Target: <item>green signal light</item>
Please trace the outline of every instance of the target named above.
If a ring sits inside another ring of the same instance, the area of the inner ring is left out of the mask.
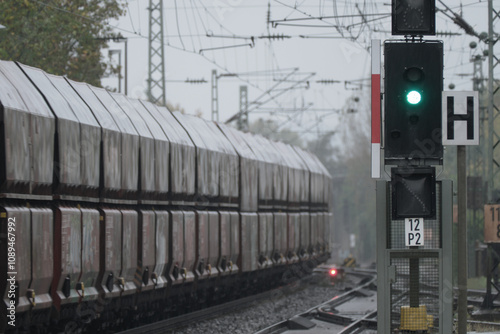
[[[414,105],[419,103],[421,100],[421,94],[418,92],[414,90],[412,91],[411,91],[407,94],[406,98],[408,102],[409,103]]]

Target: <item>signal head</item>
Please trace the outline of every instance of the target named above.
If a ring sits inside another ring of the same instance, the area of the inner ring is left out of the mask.
[[[392,0],[392,35],[435,35],[435,0]]]
[[[413,105],[420,103],[422,98],[420,93],[419,92],[415,90],[411,90],[406,96],[407,102]]]
[[[414,161],[418,159],[432,165],[442,163],[443,149],[440,137],[435,134],[441,130],[441,97],[443,77],[443,51],[442,42],[438,41],[415,42],[385,41],[384,46],[385,62],[385,94],[384,98],[385,110],[385,160],[391,164],[404,164],[407,159]]]

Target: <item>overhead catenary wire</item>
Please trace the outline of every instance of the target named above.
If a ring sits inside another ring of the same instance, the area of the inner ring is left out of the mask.
[[[228,49],[227,51],[215,52],[207,52],[200,55],[199,50],[208,46],[216,48],[221,44],[217,39],[205,38],[206,31],[214,31],[221,30],[224,34],[237,36],[217,15],[214,11],[217,7],[209,3],[197,0],[186,1],[173,3],[168,9],[177,11],[178,20],[170,19],[171,33],[176,30],[172,24],[180,25],[177,32],[166,36],[165,46],[177,50],[196,54],[206,60],[217,68],[228,73],[233,72],[243,66],[231,62],[244,52],[247,56],[252,53],[237,48],[231,47],[230,43],[223,43],[223,47]],[[365,1],[366,6],[361,2],[357,9],[350,1],[333,1],[330,5],[325,6],[326,2],[322,3],[320,7],[311,5],[309,1],[296,1],[294,6],[284,7],[292,9],[287,17],[291,20],[294,13],[302,12],[308,14],[309,8],[315,15],[311,15],[310,21],[317,16],[323,17],[330,16],[335,17],[331,23],[332,32],[327,35],[305,34],[285,34],[291,38],[329,38],[333,39],[346,37],[351,38],[356,36],[358,25],[365,25],[365,29],[380,28],[380,22],[366,22],[373,18],[380,17],[372,14],[383,14],[374,3],[369,9],[370,3]],[[237,78],[260,92],[265,92],[267,87],[257,82],[257,76],[252,75],[244,76],[240,74]],[[132,24],[132,29],[125,29],[119,26],[107,25],[130,36],[126,38],[148,38],[141,34],[141,28]],[[273,50],[268,48],[272,60],[268,63],[270,72],[279,70],[280,61]],[[275,6],[282,6],[283,1],[268,1],[266,5],[246,6],[258,8],[269,8],[271,3]],[[351,22],[353,31],[352,35],[344,30],[349,25],[349,20],[360,19],[365,18],[364,22],[360,21]],[[463,5],[465,6],[484,5],[480,2],[471,2]],[[272,47],[271,40],[277,41],[279,39],[262,39],[268,45]],[[183,24],[183,14],[187,23],[191,22],[186,28]],[[268,20],[276,20],[267,13]],[[40,1],[34,1],[45,6],[46,4]],[[67,11],[70,15],[78,15],[74,13]],[[226,61],[221,61],[222,57],[226,57]],[[247,5],[243,4],[237,7],[244,7]],[[79,15],[85,19],[93,19]],[[246,62],[246,68],[251,68]],[[269,32],[267,36],[273,36]],[[313,10],[319,8],[318,12]],[[249,60],[253,61],[251,55]],[[320,25],[325,25],[322,21]],[[183,43],[179,42],[183,38]]]

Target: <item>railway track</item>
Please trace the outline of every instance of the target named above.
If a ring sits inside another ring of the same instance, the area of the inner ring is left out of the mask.
[[[295,333],[300,330],[304,333],[309,330],[313,333],[360,334],[377,334],[377,295],[375,270],[349,269],[345,273],[345,279],[336,281],[336,296],[329,300],[286,319],[254,332],[260,334]],[[119,334],[152,333],[175,333],[179,330],[204,321],[216,321],[221,314],[237,314],[240,310],[248,309],[273,298],[277,295],[292,294],[300,290],[304,290],[308,284],[321,284],[320,280],[318,275],[308,277],[294,284],[205,309],[155,323],[122,332]],[[500,332],[500,323],[489,321],[467,320],[471,331],[486,331]],[[484,292],[476,290],[469,290],[469,305],[479,306],[478,301],[482,299]],[[405,299],[405,294],[401,294],[401,300]],[[248,319],[240,321],[253,321]]]
[[[315,333],[320,333],[323,331],[333,333],[364,333],[359,330],[376,330],[376,309],[377,303],[376,288],[375,284],[376,280],[375,272],[371,270],[347,270],[345,278],[351,282],[343,282],[345,292],[318,306],[311,308],[306,311],[291,318],[263,329],[256,333],[261,334],[287,333],[292,330],[300,329],[304,330],[313,329]]]
[[[500,323],[484,321],[469,320],[467,321],[468,325],[472,331],[485,330],[483,329],[488,328],[487,330],[493,330],[496,332],[500,332]]]
[[[296,329],[301,329],[303,334],[309,330],[313,333],[360,334],[377,334],[377,293],[375,283],[376,280],[374,271],[363,271],[359,270],[345,273],[348,275],[362,278],[358,287],[352,289],[326,302],[288,319],[275,324],[257,332],[257,334],[294,334]],[[500,333],[500,323],[491,321],[478,321],[472,313],[472,320],[468,320],[469,330],[481,332],[483,331]],[[468,298],[469,304],[479,307],[484,297],[484,291],[474,290],[470,290]],[[408,297],[405,293],[401,293],[400,300],[402,302]],[[497,311],[496,320],[500,316]]]
[[[200,323],[217,317],[221,315],[242,310],[262,302],[273,299],[277,296],[292,294],[300,290],[305,289],[310,282],[312,278],[309,276],[289,285],[254,295],[242,298],[222,304],[206,308],[198,311],[192,312],[161,321],[120,332],[118,334],[134,334],[145,333],[149,334],[173,332],[181,328],[185,328],[195,323]]]

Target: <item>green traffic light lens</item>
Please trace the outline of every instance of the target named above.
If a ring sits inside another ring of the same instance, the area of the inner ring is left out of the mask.
[[[419,103],[421,100],[421,94],[418,92],[414,90],[408,93],[406,97],[408,102],[409,103],[414,105]]]

